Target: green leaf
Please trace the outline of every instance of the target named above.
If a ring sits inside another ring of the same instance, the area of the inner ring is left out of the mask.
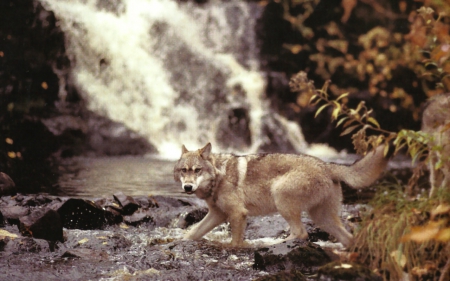
[[[443,163],[442,159],[439,159],[437,163],[435,165],[434,169],[437,170],[441,169],[444,163]]]
[[[361,125],[354,125],[352,126],[351,126],[345,129],[340,135],[341,136],[347,135],[348,134],[355,130],[356,128],[360,126]]]
[[[349,117],[344,117],[340,119],[337,123],[336,127],[340,126],[343,122],[347,120]]]
[[[316,111],[315,118],[319,115],[321,111],[322,111],[331,104],[326,104],[322,106]]]
[[[387,155],[389,151],[389,144],[385,144],[385,146],[383,154],[384,156],[388,156]]]
[[[368,117],[370,118],[367,118],[367,122],[368,122],[374,125],[378,128],[380,128],[380,126],[376,119],[372,117]]]

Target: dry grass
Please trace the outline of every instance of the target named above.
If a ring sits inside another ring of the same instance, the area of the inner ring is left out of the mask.
[[[391,185],[383,187],[369,204],[373,209],[366,214],[355,237],[355,243],[351,250],[357,252],[360,261],[368,265],[375,271],[382,275],[385,280],[401,280],[405,274],[409,274],[411,280],[438,280],[450,257],[450,241],[444,242],[437,242],[433,240],[424,241],[420,243],[409,240],[401,239],[410,232],[413,227],[427,225],[430,219],[430,214],[439,204],[450,204],[450,192],[441,192],[432,198],[412,199],[406,196],[401,186]],[[449,219],[442,216],[448,228]]]

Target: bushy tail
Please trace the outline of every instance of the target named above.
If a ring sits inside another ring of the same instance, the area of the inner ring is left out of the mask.
[[[384,157],[384,152],[385,146],[381,145],[373,151],[368,153],[364,157],[353,164],[349,166],[335,164],[334,163],[332,167],[333,179],[341,182],[345,182],[349,186],[356,189],[365,187],[369,186],[377,180],[381,174],[385,169],[389,161],[390,155]]]

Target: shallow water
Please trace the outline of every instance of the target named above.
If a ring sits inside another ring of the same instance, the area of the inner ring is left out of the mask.
[[[93,158],[85,157],[74,158],[65,160],[59,167],[61,175],[58,182],[58,187],[55,195],[61,195],[75,197],[96,197],[109,196],[117,192],[122,192],[127,195],[132,196],[164,195],[177,196],[184,196],[179,186],[173,181],[173,168],[175,161],[162,160],[151,156],[125,156],[121,157],[97,157]]]
[[[64,160],[59,166],[60,176],[55,190],[52,195],[79,197],[99,197],[110,196],[117,192],[122,192],[127,195],[134,196],[163,195],[181,197],[179,196],[189,196],[182,192],[180,185],[173,180],[173,168],[175,160],[162,159],[157,156],[150,155],[148,156],[90,157],[79,157]],[[317,155],[325,161],[346,164],[350,164],[360,157],[350,154],[336,154],[331,157],[323,157],[323,155]],[[390,162],[388,170],[396,170],[410,167],[410,163],[408,159],[400,158]]]

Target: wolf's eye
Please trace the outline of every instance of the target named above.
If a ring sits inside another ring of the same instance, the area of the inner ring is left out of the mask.
[[[186,174],[187,170],[186,168],[182,168],[181,170],[184,174],[185,172]]]
[[[199,173],[201,170],[201,168],[197,168],[193,171],[196,173]]]

